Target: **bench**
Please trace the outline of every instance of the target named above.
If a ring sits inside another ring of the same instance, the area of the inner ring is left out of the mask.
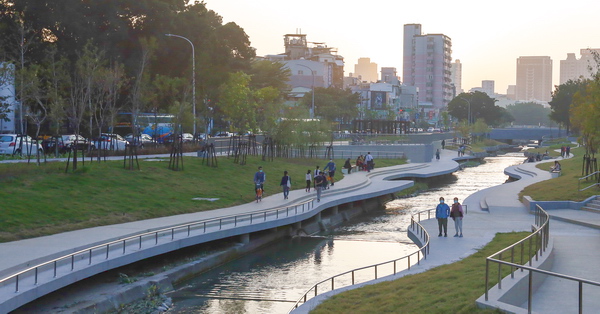
[[[351,164],[351,172],[355,172],[357,171],[357,167],[356,164]],[[344,174],[348,174],[348,169],[346,168],[342,168],[342,173]]]
[[[557,177],[561,176],[561,172],[560,170],[558,171],[550,171],[551,175],[551,178],[559,178]]]

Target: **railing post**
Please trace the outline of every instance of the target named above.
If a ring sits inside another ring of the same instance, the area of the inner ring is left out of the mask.
[[[582,292],[583,286],[583,282],[581,281],[579,281],[579,294],[578,298],[579,306],[579,314],[582,314],[583,312],[583,294],[582,296],[583,290]]]
[[[531,269],[529,270],[528,287],[528,307],[527,309],[529,314],[533,313],[532,312],[532,303],[533,291],[532,287],[533,279],[532,280],[533,273]]]
[[[15,281],[16,285],[15,288],[15,292],[19,292],[19,275],[17,275],[16,278],[16,283]]]
[[[514,246],[512,246],[511,249],[511,264],[514,264]],[[514,266],[511,265],[510,267],[511,277],[513,280],[514,278]]]
[[[502,263],[498,263],[498,288],[501,289],[502,279],[501,269]],[[502,260],[502,253],[501,254],[500,252],[498,260]]]
[[[36,266],[35,270],[35,274],[34,285],[37,285],[38,281],[38,269]]]
[[[355,283],[355,273],[353,269],[352,274],[352,285],[356,284]]]
[[[521,242],[521,260],[520,264],[522,265],[526,264],[524,262],[524,242]],[[520,268],[521,272],[523,272],[523,268]]]
[[[379,279],[377,277],[378,274],[377,273],[377,266],[376,264],[374,268],[375,270],[375,279]]]
[[[334,278],[336,277],[332,277],[331,280],[331,289],[333,292],[334,288]]]
[[[489,277],[489,259],[486,258],[486,262],[485,277],[485,301],[488,301],[488,295]]]

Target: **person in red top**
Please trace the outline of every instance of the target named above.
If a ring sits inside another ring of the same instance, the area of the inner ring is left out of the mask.
[[[464,212],[462,206],[458,201],[458,197],[455,197],[451,209],[450,213],[450,217],[454,220],[455,229],[456,233],[453,237],[463,237],[462,228],[462,221],[464,216]]]

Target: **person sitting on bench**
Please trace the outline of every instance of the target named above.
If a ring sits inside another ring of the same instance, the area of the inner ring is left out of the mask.
[[[554,163],[554,166],[550,168],[550,171],[553,172],[559,172],[561,171],[561,167],[560,163],[556,160]]]

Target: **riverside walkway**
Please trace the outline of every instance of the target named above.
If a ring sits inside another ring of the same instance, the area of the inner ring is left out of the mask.
[[[491,241],[497,232],[530,231],[535,217],[529,213],[529,208],[520,201],[518,195],[524,187],[545,180],[551,179],[551,174],[547,171],[535,168],[538,163],[527,163],[510,167],[505,170],[506,174],[519,180],[479,191],[466,198],[463,203],[468,206],[469,210],[463,221],[463,238],[452,237],[454,230],[453,223],[449,222],[449,237],[437,237],[438,228],[436,219],[425,220],[421,222],[431,236],[430,241],[430,252],[426,260],[408,270],[392,275],[349,287],[341,288],[315,297],[298,307],[293,313],[307,313],[330,296],[348,290],[375,283],[397,279],[407,275],[420,273],[441,265],[452,263],[471,255]],[[600,282],[600,273],[598,269],[600,265],[600,213],[569,209],[553,209],[548,211],[551,217],[550,236],[554,241],[553,254],[553,264],[550,271]],[[534,294],[532,307],[534,313],[578,313],[577,301],[577,283],[549,277]],[[584,313],[596,313],[600,305],[600,287],[586,286],[584,290]],[[513,306],[492,302],[488,302],[489,306],[502,306],[518,313],[527,313],[526,303]],[[442,160],[446,160],[455,156],[455,152],[444,150],[442,154]],[[563,221],[566,216],[572,218],[571,224]],[[587,226],[580,225],[576,222],[584,222]],[[563,219],[557,220],[559,214]],[[526,289],[522,294],[527,294]]]
[[[526,207],[518,199],[518,194],[523,187],[539,181],[550,179],[550,173],[535,168],[535,162],[508,168],[506,173],[521,180],[473,193],[463,202],[470,208],[464,222],[464,238],[445,237],[432,237],[430,255],[417,266],[393,276],[383,278],[364,284],[369,284],[384,280],[392,280],[408,274],[419,273],[437,266],[454,262],[472,254],[491,240],[497,232],[530,231],[533,220]],[[123,224],[79,230],[56,235],[0,244],[0,249],[3,253],[0,259],[0,278],[37,263],[102,242],[121,238],[138,233],[194,221],[307,202],[314,198],[314,193],[306,193],[302,190],[291,191],[288,201],[280,193],[268,196],[261,202],[203,212],[151,219]],[[447,174],[458,170],[458,164],[454,160],[455,152],[444,150],[440,161],[420,164],[412,164],[376,169],[370,173],[359,172],[346,176],[331,189],[325,192],[320,203],[316,203],[310,211],[294,217],[295,221],[300,221],[336,205],[397,192],[412,185],[412,181],[392,180],[407,177],[427,177]],[[555,263],[551,270],[598,281],[596,271],[600,258],[600,231],[592,227],[585,227],[552,219],[551,236],[556,238],[554,245]],[[82,266],[73,273],[68,271],[63,275],[44,284],[33,284],[23,280],[19,292],[15,292],[13,281],[0,286],[0,313],[8,312],[39,297],[69,284],[105,270],[116,267],[122,262],[111,258],[98,265]],[[575,313],[578,309],[570,303],[576,298],[576,287],[564,288],[561,282],[552,284],[548,283],[535,293],[534,312],[546,312]],[[339,289],[310,300],[294,312],[306,313],[327,297],[348,289]],[[246,226],[234,227],[230,225],[225,233],[214,230],[213,236],[233,236],[249,232]],[[584,296],[586,309],[599,308],[600,293],[595,297]],[[258,227],[266,229],[291,223],[290,219],[272,220]],[[435,219],[422,222],[430,234],[434,235],[438,232]],[[561,209],[555,211],[568,217],[579,215],[582,211]],[[191,244],[176,238],[167,249]],[[564,292],[574,290],[566,303]],[[199,236],[194,242],[201,243],[207,239]],[[148,253],[159,254],[156,250],[149,249]],[[448,226],[452,232],[453,228],[451,221]],[[560,298],[556,298],[557,293],[562,293]],[[592,220],[586,216],[585,220]]]
[[[247,216],[249,212],[280,208],[294,208],[294,204],[304,203],[303,210],[299,212],[293,210],[290,215],[265,214],[264,221],[252,222],[247,219],[209,225],[202,230],[192,230],[191,235],[180,232],[172,234],[164,232],[148,239],[139,239],[139,245],[106,248],[103,253],[82,254],[37,271],[30,271],[20,276],[18,281],[14,278],[0,282],[0,313],[9,312],[44,295],[78,281],[102,272],[146,258],[185,247],[221,238],[244,235],[253,232],[270,229],[302,221],[317,215],[321,211],[338,205],[392,194],[412,186],[414,182],[407,180],[398,180],[404,177],[428,177],[448,174],[459,170],[459,164],[448,157],[440,161],[432,163],[408,164],[378,169],[368,172],[356,172],[346,176],[335,184],[331,189],[324,191],[320,202],[314,201],[315,192],[307,193],[302,189],[291,191],[287,200],[283,200],[283,193],[266,196],[259,204],[254,202],[232,207],[206,211],[85,229],[47,236],[4,243],[0,243],[0,280],[35,265],[100,244],[118,240],[138,234],[198,221],[233,215]],[[153,158],[162,156],[147,156]]]

